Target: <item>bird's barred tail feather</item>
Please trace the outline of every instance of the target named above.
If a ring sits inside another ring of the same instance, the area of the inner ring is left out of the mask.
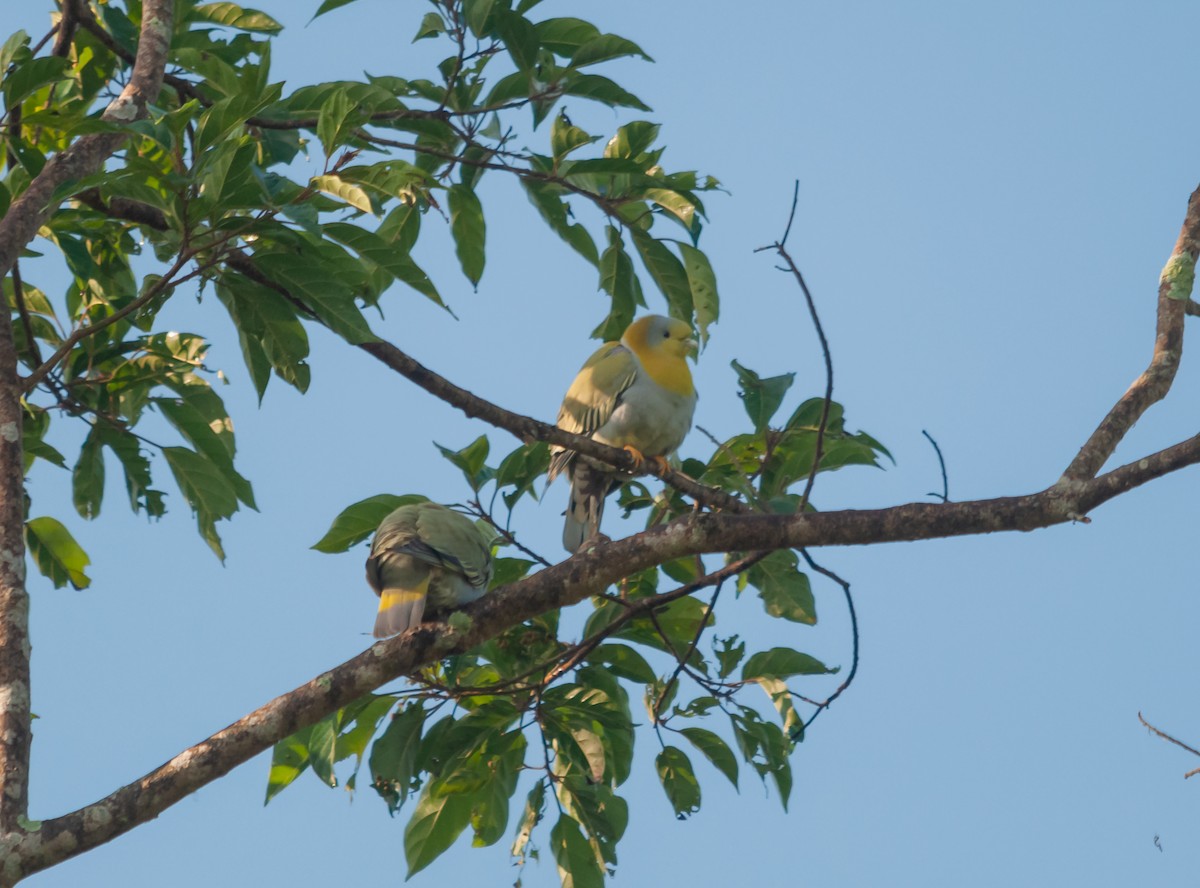
[[[563,544],[568,552],[577,552],[586,541],[598,535],[606,497],[618,483],[610,473],[601,471],[582,461],[577,461],[571,468],[570,475],[571,487],[569,500],[564,521]]]
[[[380,595],[380,603],[373,634],[377,638],[383,638],[400,633],[420,623],[424,614],[428,585],[428,578],[418,590],[390,589],[385,588]]]

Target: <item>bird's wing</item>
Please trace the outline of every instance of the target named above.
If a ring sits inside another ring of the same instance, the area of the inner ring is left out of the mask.
[[[368,582],[377,594],[381,594],[385,584],[382,572],[384,565],[384,558],[389,552],[400,551],[417,539],[417,505],[411,504],[397,508],[386,516],[380,524],[372,541],[371,551],[366,564],[366,573]]]
[[[557,425],[567,431],[582,435],[591,435],[608,421],[617,405],[621,396],[636,380],[640,365],[631,351],[619,343],[613,342],[604,345],[591,356],[577,375],[564,398],[557,419]]]
[[[444,507],[429,504],[418,513],[417,539],[405,546],[405,552],[416,558],[440,565],[444,568],[460,575],[473,587],[486,588],[492,577],[492,562],[491,547],[475,524],[467,517]]]

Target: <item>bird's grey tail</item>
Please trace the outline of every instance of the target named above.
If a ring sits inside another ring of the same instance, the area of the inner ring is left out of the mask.
[[[570,496],[565,516],[563,535],[563,544],[566,550],[573,553],[579,550],[585,542],[599,533],[606,495],[616,484],[610,474],[599,470],[580,460],[571,467],[570,477],[571,483]]]
[[[377,638],[383,638],[400,633],[420,623],[424,614],[426,599],[426,592],[423,585],[419,591],[393,588],[383,590],[380,597],[380,603],[373,634]]]

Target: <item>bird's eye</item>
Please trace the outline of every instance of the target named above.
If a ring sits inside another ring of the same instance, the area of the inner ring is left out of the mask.
[[[665,338],[669,338],[670,334],[668,330],[663,332],[663,337]]]

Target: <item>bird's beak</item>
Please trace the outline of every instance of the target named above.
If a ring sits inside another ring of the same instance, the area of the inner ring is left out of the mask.
[[[689,354],[695,355],[698,353],[699,345],[698,340],[694,337],[690,337],[684,340],[685,345]]]

